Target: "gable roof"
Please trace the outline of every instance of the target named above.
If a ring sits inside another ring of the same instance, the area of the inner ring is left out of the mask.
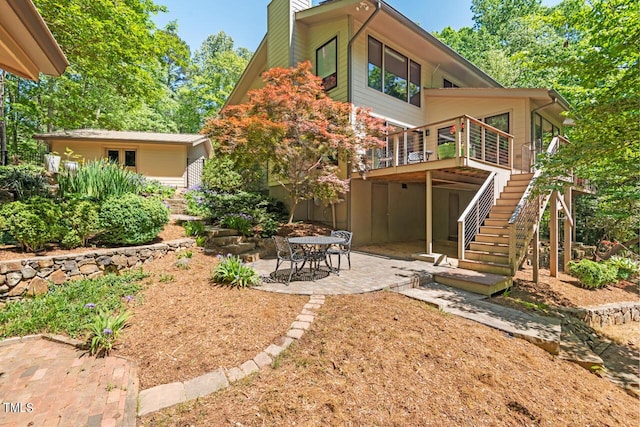
[[[33,135],[34,139],[47,141],[52,140],[74,140],[97,141],[122,141],[144,143],[152,143],[190,145],[194,146],[203,143],[211,145],[209,138],[200,134],[184,134],[143,132],[131,131],[118,131],[87,129],[80,129],[78,130],[68,130],[42,134],[37,134]]]
[[[18,76],[32,80],[38,81],[40,72],[56,76],[61,75],[69,64],[64,54],[31,0],[0,0],[0,68]]]
[[[364,20],[373,15],[373,20],[381,21],[383,27],[393,31],[393,24],[400,24],[406,28],[414,35],[414,39],[425,49],[423,57],[428,57],[451,75],[463,76],[475,82],[475,86],[501,88],[502,85],[462,56],[391,6],[382,0],[371,1],[351,0],[328,0],[308,9],[296,13],[295,18],[297,22],[308,24],[331,21],[354,13],[356,7],[368,15],[359,17]],[[268,57],[266,38],[266,34],[249,64],[225,104],[238,104],[249,89],[254,79],[267,69]],[[378,4],[382,13],[374,17],[374,14]],[[370,7],[363,8],[362,3],[367,3]],[[354,28],[354,34],[358,34],[359,28]],[[389,38],[393,40],[393,33],[389,33]]]

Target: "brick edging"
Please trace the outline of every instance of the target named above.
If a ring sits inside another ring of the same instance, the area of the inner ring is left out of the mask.
[[[301,338],[314,320],[325,301],[325,295],[312,295],[283,337],[279,337],[271,344],[253,358],[237,366],[229,368],[221,368],[217,370],[186,381],[160,385],[148,389],[142,390],[139,394],[138,416],[143,416],[183,402],[202,397],[227,387],[244,378],[263,369],[271,367],[274,360],[278,356],[294,342]]]

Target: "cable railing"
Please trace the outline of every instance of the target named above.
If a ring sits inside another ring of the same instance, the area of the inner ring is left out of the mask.
[[[513,274],[526,254],[529,243],[538,225],[540,218],[545,209],[551,195],[550,191],[543,195],[534,195],[533,190],[538,179],[542,174],[542,169],[538,169],[535,173],[509,220],[509,262]],[[546,152],[548,156],[554,155],[557,151],[560,144],[569,142],[565,138],[559,137],[554,137]]]
[[[386,143],[384,147],[367,151],[367,162],[369,169],[377,169],[400,166],[423,162],[442,160],[453,158],[465,158],[502,167],[506,169],[511,169],[513,162],[513,136],[472,117],[466,115],[392,133],[386,136]]]
[[[487,178],[458,220],[458,255],[459,259],[465,259],[465,251],[471,241],[473,241],[481,226],[483,224],[496,200],[496,172],[492,172]]]

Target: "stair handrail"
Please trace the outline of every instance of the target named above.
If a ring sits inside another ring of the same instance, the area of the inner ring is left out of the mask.
[[[475,237],[488,215],[491,208],[495,203],[496,199],[496,193],[495,189],[497,172],[491,172],[457,221],[458,227],[458,258],[464,260],[465,258],[465,252],[468,245]]]
[[[533,176],[509,220],[509,264],[513,274],[514,274],[525,255],[527,247],[538,225],[539,220],[545,209],[551,195],[551,191],[542,196],[531,197],[537,181],[544,171],[540,168],[535,171]],[[561,142],[566,140],[557,136],[553,138],[546,151],[547,156],[551,156],[556,153]]]

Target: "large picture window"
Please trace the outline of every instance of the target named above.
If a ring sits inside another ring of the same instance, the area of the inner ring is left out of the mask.
[[[421,65],[411,60],[397,51],[387,46],[370,36],[368,42],[368,85],[369,87],[419,107],[421,95]]]
[[[322,78],[322,83],[325,91],[331,90],[337,86],[337,37],[335,37],[316,50],[316,74]]]

